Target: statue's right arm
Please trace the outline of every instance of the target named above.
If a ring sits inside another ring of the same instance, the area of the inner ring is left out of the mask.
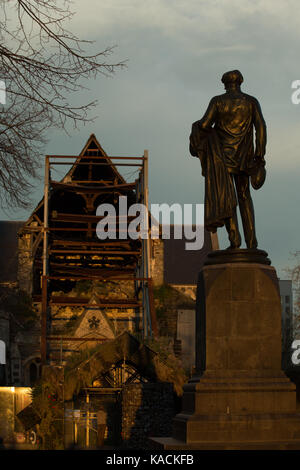
[[[199,153],[202,153],[203,149],[203,145],[204,145],[207,138],[207,133],[215,121],[216,111],[217,113],[216,106],[216,98],[212,98],[204,115],[201,120],[194,122],[192,126],[192,132],[190,138],[190,151],[191,155],[199,157]]]
[[[208,107],[204,115],[201,120],[194,122],[192,126],[192,132],[190,138],[190,146],[189,148],[191,155],[199,158],[201,162],[202,170],[202,175],[205,176],[206,170],[206,158],[204,149],[208,136],[207,132],[215,122],[215,118],[217,110],[216,107],[216,100],[214,97],[210,102]]]
[[[204,115],[201,120],[197,121],[199,127],[205,130],[211,128],[215,121],[217,110],[216,96],[212,98]]]

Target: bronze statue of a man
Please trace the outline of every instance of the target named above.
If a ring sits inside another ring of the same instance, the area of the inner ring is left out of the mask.
[[[193,124],[190,139],[190,153],[200,158],[202,167],[202,173],[205,178],[205,226],[207,230],[214,232],[220,227],[225,225],[229,237],[231,249],[238,249],[241,244],[241,237],[239,232],[236,209],[238,200],[247,248],[257,249],[254,210],[250,191],[249,178],[253,187],[257,190],[264,183],[265,171],[266,125],[257,99],[242,92],[240,88],[243,78],[241,71],[236,70],[225,73],[221,78],[226,90],[224,94],[212,98],[202,119]],[[255,149],[253,139],[253,129],[255,129]]]

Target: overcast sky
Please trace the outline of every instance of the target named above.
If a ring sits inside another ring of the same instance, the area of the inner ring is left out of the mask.
[[[110,45],[118,46],[109,60],[113,62],[128,59],[128,69],[118,71],[112,79],[101,77],[87,84],[90,90],[72,98],[78,104],[98,97],[97,119],[93,124],[84,127],[68,136],[62,133],[50,134],[45,153],[78,154],[93,131],[106,152],[111,155],[142,155],[145,148],[149,150],[149,179],[150,201],[156,203],[201,203],[204,199],[204,187],[199,161],[189,155],[188,147],[191,124],[202,117],[212,96],[223,93],[223,87],[220,78],[225,71],[239,69],[244,77],[243,90],[259,99],[267,125],[268,133],[267,154],[267,177],[264,187],[258,191],[253,191],[259,247],[267,251],[281,279],[286,277],[283,268],[294,263],[291,253],[300,250],[299,196],[300,142],[300,105],[293,105],[291,99],[291,83],[300,78],[299,57],[300,31],[300,3],[296,0],[178,0],[75,0],[72,9],[77,12],[69,27],[85,39],[94,39],[96,48],[101,50]],[[34,196],[35,204],[41,198],[43,184],[42,180]],[[29,213],[19,212],[11,215],[11,219],[26,219]],[[222,248],[228,246],[223,229],[219,232]],[[9,219],[7,215],[1,213],[2,219]]]

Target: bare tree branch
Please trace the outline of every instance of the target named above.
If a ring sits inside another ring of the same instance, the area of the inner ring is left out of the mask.
[[[67,131],[67,125],[72,123],[75,128],[79,124],[93,121],[96,117],[90,116],[91,109],[96,106],[97,100],[77,106],[72,105],[69,96],[84,89],[83,80],[94,78],[100,74],[110,78],[117,68],[125,67],[125,62],[111,63],[106,60],[113,51],[114,45],[94,54],[87,54],[83,48],[93,45],[93,41],[80,39],[65,28],[66,22],[70,20],[74,13],[70,11],[71,0],[0,0],[0,79],[5,81],[8,104],[0,107],[0,205],[5,208],[14,207],[28,208],[30,203],[29,192],[32,187],[32,182],[38,175],[37,171],[40,166],[42,150],[46,142],[47,131],[51,128],[59,128]]]

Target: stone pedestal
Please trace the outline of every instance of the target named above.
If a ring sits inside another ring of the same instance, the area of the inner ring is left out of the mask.
[[[184,387],[182,412],[174,418],[172,438],[154,438],[157,446],[169,449],[300,449],[300,414],[296,412],[296,394],[295,387],[281,370],[281,308],[278,281],[275,269],[269,265],[266,256],[262,256],[262,262],[258,264],[259,256],[251,257],[250,250],[243,250],[248,259],[240,256],[243,251],[239,249],[239,261],[228,249],[225,264],[219,251],[214,264],[212,254],[199,274],[197,298],[196,323],[196,363],[197,373]]]

